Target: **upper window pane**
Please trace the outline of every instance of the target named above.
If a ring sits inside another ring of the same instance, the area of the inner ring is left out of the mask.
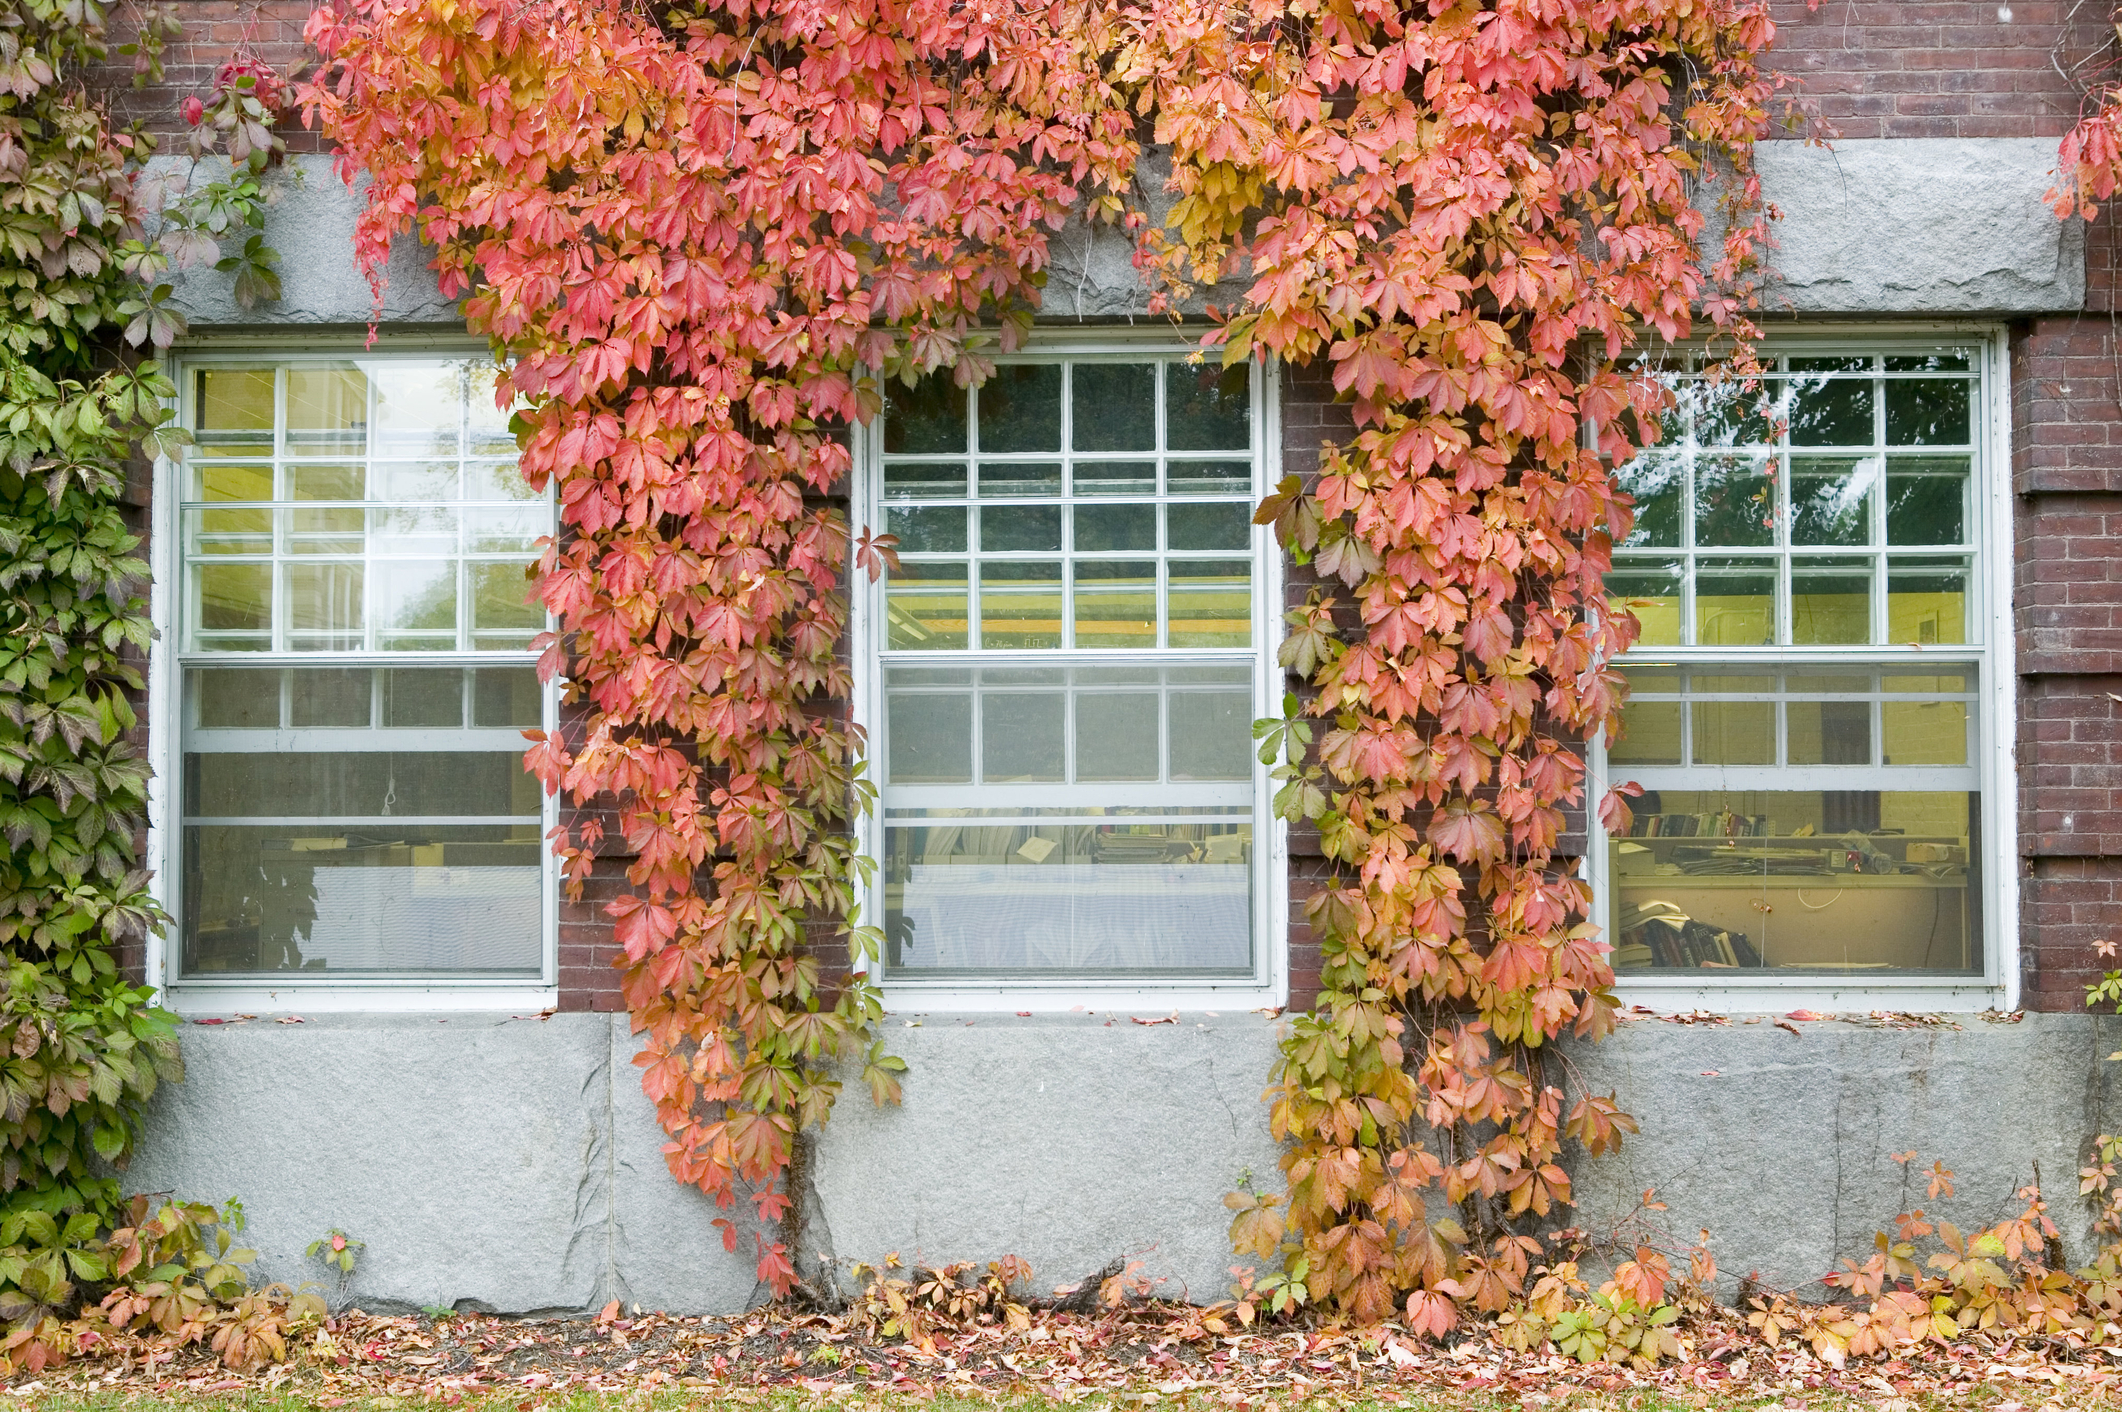
[[[198,443],[186,455],[182,523],[186,560],[185,646],[188,651],[524,651],[545,622],[523,571],[552,525],[550,508],[516,471],[507,410],[492,406],[496,369],[482,359],[376,359],[197,368],[190,382],[189,419]]]

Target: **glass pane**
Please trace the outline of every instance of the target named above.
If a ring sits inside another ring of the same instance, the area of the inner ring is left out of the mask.
[[[1003,364],[978,391],[979,448],[989,453],[1055,452],[1061,449],[1061,404],[1062,366],[1057,363]]]
[[[981,647],[988,649],[1041,649],[1062,647],[1062,615],[1061,566],[1058,561],[989,562],[981,565]]]
[[[288,370],[288,447],[290,454],[359,454],[368,441],[367,377],[358,369],[296,366]]]
[[[1882,673],[1881,686],[1886,693],[1971,693],[1974,689],[1974,679],[1971,671],[1954,668],[1930,668],[1914,671],[1890,671]]]
[[[474,668],[473,726],[480,728],[538,729],[543,719],[543,693],[534,668]]]
[[[1077,363],[1071,370],[1072,441],[1075,451],[1154,451],[1156,447],[1156,366],[1152,364],[1119,364]]]
[[[1786,762],[1792,765],[1871,765],[1871,704],[1866,701],[1799,701],[1786,702],[1787,742]]]
[[[891,649],[912,650],[964,649],[968,644],[969,598],[965,563],[934,563],[908,561],[888,572],[886,592],[887,642]]]
[[[357,555],[362,553],[366,544],[366,528],[367,512],[358,507],[346,506],[320,509],[303,509],[282,512],[287,527],[285,546],[289,554],[316,554]]]
[[[1885,385],[1886,405],[1886,442],[1891,445],[1962,446],[1970,442],[1970,382],[1965,379],[1908,379],[1888,381]]]
[[[884,423],[883,450],[888,454],[914,454],[923,455],[961,453],[967,450],[968,393],[954,384],[948,372],[938,372],[919,379],[910,387],[896,380],[887,384]]]
[[[1776,763],[1775,707],[1773,703],[1732,701],[1712,702],[1697,701],[1691,704],[1692,758],[1696,765],[1752,765]]]
[[[1170,576],[1168,646],[1175,648],[1245,647],[1250,645],[1250,562],[1245,560],[1173,561],[1167,570]]]
[[[1251,494],[1252,463],[1244,461],[1218,461],[1214,462],[1173,460],[1168,462],[1166,472],[1168,491],[1175,496]]]
[[[1887,478],[1887,542],[1891,545],[1957,545],[1967,542],[1969,463],[1965,458],[1897,458],[1889,463]]]
[[[473,643],[475,650],[504,650],[510,646],[527,647],[531,637],[546,627],[543,605],[533,597],[535,586],[521,563],[475,563],[467,566],[471,582]]]
[[[1065,696],[1058,692],[985,693],[981,697],[981,772],[984,783],[1059,782],[1064,778],[1063,753]]]
[[[1654,563],[1621,559],[1605,578],[1609,607],[1616,612],[1632,612],[1642,628],[1639,643],[1646,646],[1677,645],[1681,642],[1681,566],[1677,563]]]
[[[379,565],[376,586],[379,646],[386,641],[393,643],[382,650],[437,648],[445,650],[455,647],[457,620],[458,578],[456,560],[408,560]],[[433,635],[445,635],[438,642]]]
[[[1868,693],[1873,688],[1873,678],[1868,671],[1838,672],[1824,671],[1787,672],[1782,680],[1786,692],[1810,694],[1837,694]]]
[[[499,369],[490,362],[475,359],[469,366],[468,410],[469,452],[474,455],[515,454],[518,449],[516,438],[508,427],[515,408],[497,405],[498,377]]]
[[[1173,450],[1247,451],[1251,445],[1249,369],[1243,362],[1226,369],[1177,361],[1166,363],[1166,446]]]
[[[966,496],[968,487],[967,468],[963,463],[891,463],[884,468],[885,499],[956,498]]]
[[[273,546],[272,510],[262,507],[253,508],[189,511],[185,517],[191,526],[190,549],[195,554],[270,554]]]
[[[1954,644],[1968,642],[1966,614],[1968,574],[1963,561],[1932,561],[1893,559],[1888,567],[1888,643],[1898,644]]]
[[[915,693],[887,692],[888,731],[887,782],[905,784],[970,783],[973,779],[971,693]]]
[[[1853,644],[1871,641],[1871,607],[1872,563],[1867,559],[1797,559],[1792,561],[1791,584],[1792,643],[1800,644]]]
[[[188,753],[185,758],[186,814],[195,819],[271,818],[284,820],[437,816],[520,817],[536,820],[542,798],[536,778],[523,773],[521,751],[407,751],[339,750],[273,753]]]
[[[1967,974],[1980,971],[1982,956],[1978,795],[1972,792],[1833,791],[1721,792],[1668,790],[1639,799],[1629,837],[1611,839],[1613,961],[1622,971],[1772,969],[1838,974],[1920,971]]]
[[[1774,544],[1775,487],[1766,461],[1749,457],[1702,456],[1698,461],[1696,472],[1695,515],[1696,543],[1701,546],[1734,547]]]
[[[1159,696],[1149,692],[1114,694],[1080,692],[1074,697],[1076,766],[1075,776],[1078,781],[1153,781],[1159,779]]]
[[[392,820],[349,825],[327,821],[294,825],[185,827],[181,968],[184,975],[220,978],[250,973],[320,977],[426,973],[537,976],[542,957],[542,845],[536,825],[438,826]]]
[[[467,464],[464,471],[464,494],[466,499],[483,500],[532,501],[543,499],[542,494],[530,485],[515,461],[500,462],[475,462]]]
[[[1698,561],[1695,608],[1697,644],[1719,646],[1761,646],[1774,644],[1776,571],[1772,560],[1705,558]]]
[[[1250,730],[1252,717],[1250,696],[1241,691],[1217,692],[1175,691],[1168,698],[1171,762],[1170,777],[1175,780],[1241,780],[1250,778],[1252,761]]]
[[[271,566],[266,564],[208,564],[193,569],[199,586],[199,629],[206,631],[264,631],[271,627]]]
[[[1793,377],[1789,414],[1789,436],[1792,446],[1871,446],[1875,439],[1873,421],[1874,383],[1868,378]]]
[[[979,513],[979,548],[984,552],[1054,552],[1062,549],[1062,507],[1055,505],[1036,506],[986,506]]]
[[[276,670],[207,669],[189,671],[186,675],[198,729],[276,729],[280,724],[280,699],[281,673]]]
[[[1861,546],[1872,542],[1870,499],[1879,477],[1880,463],[1877,457],[1793,457],[1791,463],[1792,544],[1810,546]]]
[[[1773,675],[1726,672],[1707,672],[1698,670],[1689,674],[1688,689],[1694,695],[1767,694],[1776,691],[1777,682]]]
[[[1156,491],[1156,463],[1151,461],[1099,461],[1075,463],[1072,472],[1075,495],[1082,496],[1154,495]]]
[[[1062,469],[1060,463],[1006,463],[982,462],[978,471],[979,494],[984,497],[995,498],[1061,495],[1062,489]]]
[[[372,673],[368,668],[302,668],[289,672],[289,726],[299,729],[332,728],[368,729],[372,720]]]
[[[374,452],[380,456],[454,456],[459,454],[464,413],[465,365],[456,361],[444,362],[380,362],[370,367],[376,390]]]
[[[199,447],[226,454],[265,456],[272,453],[275,410],[275,373],[270,369],[231,369],[211,368],[198,370],[195,383],[195,439]]]
[[[458,495],[458,469],[454,462],[417,461],[413,462],[378,462],[372,467],[371,483],[372,499],[386,501],[443,501],[456,499]]]
[[[1138,504],[1077,506],[1074,510],[1074,549],[1079,552],[1132,551],[1155,553],[1156,547],[1156,517],[1154,506]]]
[[[964,552],[967,547],[967,513],[963,508],[945,507],[893,508],[887,510],[887,530],[898,538],[898,550],[903,553]]]
[[[1082,560],[1074,565],[1076,587],[1074,601],[1074,647],[1151,649],[1157,646],[1156,567],[1152,561]]]
[[[1167,547],[1172,551],[1245,550],[1250,544],[1252,507],[1249,503],[1227,503],[1171,505],[1167,507]]]
[[[1101,818],[1031,824],[970,818],[888,829],[884,870],[886,963],[891,970],[925,975],[1191,973],[1243,974],[1251,967],[1251,825],[1244,820],[1131,822]]]
[[[459,512],[453,508],[421,505],[370,510],[372,536],[371,551],[378,555],[411,554],[424,555],[455,554],[459,540]]]
[[[1968,763],[1968,708],[1963,701],[1889,701],[1881,704],[1884,765],[1964,765]]]
[[[1698,444],[1711,447],[1758,446],[1771,440],[1773,413],[1782,388],[1777,379],[1763,379],[1750,388],[1736,378],[1717,383],[1696,382],[1681,388],[1680,405],[1691,412],[1693,436]]]
[[[535,552],[537,540],[552,531],[551,511],[543,505],[533,504],[520,506],[473,508],[464,512],[466,545],[470,552],[531,554]]]
[[[1631,546],[1679,547],[1685,484],[1685,461],[1677,456],[1644,453],[1616,471],[1615,477],[1621,488],[1635,498],[1635,522],[1624,544]]]
[[[1631,701],[1623,707],[1621,736],[1608,747],[1608,761],[1613,766],[1674,765],[1682,764],[1681,716],[1682,704],[1676,701]]]
[[[356,464],[296,464],[288,467],[288,498],[294,500],[361,500],[365,498],[366,471],[364,465]]]
[[[464,673],[459,669],[425,669],[393,668],[383,670],[383,727],[398,729],[420,727],[456,730],[464,727]]]
[[[194,463],[191,467],[192,482],[190,490],[191,499],[209,501],[270,501],[275,497],[272,464],[246,464]]]
[[[1916,355],[1890,355],[1883,361],[1888,372],[1965,372],[1971,370],[1970,360],[1965,353],[1929,353]]]

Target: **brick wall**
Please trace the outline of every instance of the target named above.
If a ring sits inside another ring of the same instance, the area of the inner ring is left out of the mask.
[[[97,81],[110,93],[113,115],[119,123],[138,121],[165,140],[160,147],[164,153],[182,153],[186,128],[178,109],[185,96],[207,96],[217,69],[245,48],[289,79],[306,74],[314,56],[302,39],[303,26],[314,6],[309,0],[176,0],[175,7],[183,27],[183,36],[166,46],[163,81],[135,89],[131,83],[131,61],[118,54]],[[303,128],[298,117],[290,119],[279,128],[292,152],[328,151],[318,134]],[[132,37],[128,13],[121,7],[112,17],[113,48]]]

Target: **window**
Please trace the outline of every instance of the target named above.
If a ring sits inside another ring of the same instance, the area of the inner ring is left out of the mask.
[[[1264,823],[1249,733],[1264,685],[1260,536],[1250,523],[1260,478],[1255,381],[1248,372],[1135,353],[1004,362],[992,380],[969,392],[940,377],[894,392],[875,435],[873,518],[898,537],[900,564],[875,591],[881,707],[874,745],[881,781],[885,980],[1164,979],[1253,983],[1264,974],[1259,919]]]
[[[1632,688],[1622,738],[1606,752],[1609,778],[1644,786],[1628,836],[1606,839],[1605,877],[1617,972],[1727,982],[1770,975],[1861,980],[1980,978],[1988,970],[1986,877],[1994,871],[1987,743],[1995,739],[1981,704],[1989,665],[1983,622],[1984,347],[1786,350],[1752,390],[1676,374],[1681,410],[1667,425],[1668,441],[1621,472],[1638,503],[1637,527],[1616,553],[1609,594],[1634,606],[1645,634],[1623,663]]]
[[[492,366],[466,358],[362,358],[332,361],[192,362],[182,370],[183,415],[196,440],[178,469],[180,732],[176,977],[179,982],[549,981],[544,797],[521,766],[522,729],[545,724],[545,704],[528,645],[546,619],[528,597],[527,567],[552,523],[550,505],[518,475],[506,413],[494,408]]]

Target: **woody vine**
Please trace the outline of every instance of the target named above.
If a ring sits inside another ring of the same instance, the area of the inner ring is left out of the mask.
[[[626,892],[612,902],[642,1066],[675,1178],[777,1220],[793,1140],[837,1099],[834,1059],[854,1055],[877,1101],[897,1097],[897,1066],[874,1038],[879,992],[863,978],[829,985],[805,939],[825,923],[859,959],[879,936],[856,912],[862,736],[831,704],[846,697],[846,576],[890,570],[891,541],[845,523],[826,498],[851,471],[842,429],[875,416],[892,379],[979,381],[1030,332],[1054,231],[1072,219],[1122,224],[1164,309],[1226,274],[1251,282],[1203,339],[1206,357],[1324,367],[1357,428],[1259,508],[1319,586],[1288,621],[1289,715],[1259,727],[1283,818],[1315,825],[1336,872],[1304,908],[1324,955],[1319,1009],[1292,1022],[1271,1096],[1288,1191],[1238,1197],[1234,1240],[1348,1315],[1444,1331],[1464,1306],[1499,1310],[1524,1289],[1531,1222],[1569,1200],[1564,1143],[1605,1150],[1631,1126],[1612,1098],[1568,1090],[1549,1041],[1607,1031],[1616,1007],[1585,884],[1554,856],[1571,810],[1594,802],[1577,742],[1614,722],[1633,618],[1603,611],[1601,577],[1632,512],[1610,469],[1656,435],[1665,389],[1624,369],[1630,351],[1708,323],[1746,360],[1748,285],[1764,230],[1750,155],[1776,84],[1756,66],[1774,31],[1754,0],[1430,0],[957,4],[949,0],[705,0],[628,7],[595,0],[352,0],[312,16],[322,66],[302,102],[369,187],[358,252],[377,278],[392,239],[415,229],[507,368],[526,474],[554,487],[563,530],[539,563],[537,591],[559,622],[542,667],[565,677],[582,729],[533,743],[528,763],[580,810],[553,840],[578,893],[600,855],[625,858]],[[761,1238],[759,1274],[781,1291],[795,1278],[786,1249]],[[1722,195],[1725,233],[1704,251],[1704,189]],[[1439,1189],[1461,1218],[1433,1220],[1424,1197]]]

